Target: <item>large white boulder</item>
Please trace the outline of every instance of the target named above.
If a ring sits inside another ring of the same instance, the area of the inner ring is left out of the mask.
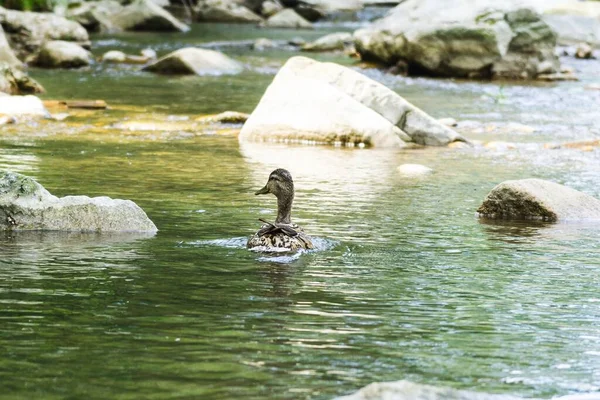
[[[123,8],[116,14],[112,16],[111,21],[118,29],[129,31],[176,31],[185,32],[189,31],[189,27],[174,17],[173,15],[150,0],[135,0],[133,3]]]
[[[600,200],[571,188],[552,182],[539,179],[524,179],[518,180],[506,181],[496,186],[487,196],[478,210],[479,216],[492,219],[529,219],[551,221],[574,220],[600,220]]]
[[[559,71],[559,63],[554,51],[557,36],[534,9],[516,5],[510,1],[502,2],[491,0],[466,0],[449,7],[436,0],[406,0],[393,9],[387,16],[377,21],[371,27],[355,31],[355,44],[363,59],[371,59],[391,65],[399,61],[407,62],[410,74],[429,74],[437,76],[515,78],[534,78],[539,74],[540,64],[554,72]]]
[[[121,30],[112,23],[112,16],[122,11],[123,7],[119,1],[115,0],[102,0],[98,1],[90,1],[82,2],[72,7],[66,8],[66,17],[79,23],[91,32],[112,32]]]
[[[38,97],[32,95],[20,96],[16,95],[14,96],[0,96],[0,114],[11,116],[45,117],[49,117],[50,115],[43,103]]]
[[[200,0],[194,9],[196,18],[199,21],[221,22],[242,23],[254,23],[261,22],[263,19],[248,8],[234,1],[228,0]]]
[[[261,25],[265,27],[274,28],[299,29],[311,29],[313,28],[312,24],[305,19],[299,15],[292,9],[283,9],[283,10],[275,14],[270,17],[264,22]]]
[[[8,171],[0,171],[0,230],[31,230],[93,232],[157,232],[156,227],[141,208],[129,200],[111,199],[107,197],[68,196],[59,198],[51,194],[41,185],[30,177]]]
[[[171,53],[159,59],[153,63],[145,67],[144,70],[162,74],[177,74],[216,75],[230,75],[240,73],[243,69],[243,65],[236,61],[219,52],[207,49],[193,48],[184,48]]]
[[[402,146],[407,142],[429,145],[445,145],[454,141],[466,141],[463,137],[425,113],[385,86],[351,69],[332,63],[323,63],[304,57],[292,57],[279,71],[240,133],[240,141],[305,141],[332,144],[363,144],[378,147]]]

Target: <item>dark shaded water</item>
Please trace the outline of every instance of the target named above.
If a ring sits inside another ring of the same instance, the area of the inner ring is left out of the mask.
[[[473,133],[473,139],[517,141],[513,150],[495,148],[403,150],[359,150],[238,144],[237,139],[188,129],[133,135],[116,128],[115,121],[167,121],[228,109],[251,111],[278,67],[291,53],[280,50],[264,53],[238,49],[229,53],[251,65],[249,71],[237,77],[179,79],[156,77],[125,68],[97,66],[85,72],[33,71],[54,98],[103,98],[118,107],[111,111],[78,115],[61,122],[39,122],[4,128],[0,137],[0,166],[33,176],[55,195],[81,194],[131,198],[144,208],[161,231],[154,237],[41,233],[1,234],[0,243],[0,399],[42,398],[323,399],[347,393],[373,381],[405,379],[484,391],[539,397],[600,390],[600,275],[600,229],[594,225],[487,224],[476,220],[475,210],[487,192],[499,181],[529,177],[553,179],[600,197],[600,151],[544,150],[544,142],[596,138],[599,95],[582,87],[599,79],[593,64],[581,64],[585,81],[537,87],[395,78],[367,71],[437,117],[452,116],[506,127],[510,121],[531,125],[533,133],[509,128],[497,133],[486,128]],[[297,186],[295,218],[319,242],[319,251],[297,256],[270,257],[245,251],[245,238],[260,226],[256,218],[272,218],[275,199],[252,196],[276,166],[291,169]],[[231,29],[215,26],[183,38],[176,36],[163,51],[185,44],[248,37],[250,28]],[[402,163],[423,163],[435,171],[423,180],[400,177],[395,168]],[[105,48],[134,49],[141,36],[124,35]],[[257,36],[281,37],[282,32],[256,31]],[[352,63],[340,55],[320,58]],[[144,36],[150,45],[165,38]]]

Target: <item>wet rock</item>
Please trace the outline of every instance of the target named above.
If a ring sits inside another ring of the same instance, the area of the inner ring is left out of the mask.
[[[68,196],[60,198],[52,195],[41,185],[30,177],[8,171],[0,171],[0,230],[13,230],[17,231],[28,230],[63,231],[118,232],[156,232],[157,228],[147,216],[141,208],[131,201],[114,199],[103,197],[90,198],[86,196]]]
[[[261,10],[261,14],[267,18],[283,10],[283,6],[278,2],[269,0],[262,3]]]
[[[324,51],[333,51],[337,50],[341,51],[345,49],[352,44],[353,40],[352,34],[345,32],[338,33],[329,34],[320,38],[315,41],[305,44],[301,46],[301,50],[306,51],[313,51],[317,52]]]
[[[6,65],[10,67],[21,67],[22,65],[21,61],[17,58],[10,46],[7,40],[3,29],[0,24],[0,64]]]
[[[577,76],[571,73],[567,73],[557,72],[558,73],[546,74],[542,74],[537,76],[536,79],[542,81],[554,82],[555,81],[577,81],[579,80]]]
[[[88,34],[84,27],[78,23],[56,15],[48,13],[23,12],[5,9],[0,6],[0,24],[4,29],[7,39],[18,58],[22,61],[29,62],[35,59],[43,44],[47,41],[52,41],[57,40],[74,42],[83,47],[89,48],[90,42]]]
[[[115,63],[125,63],[127,59],[127,55],[124,52],[120,51],[113,50],[105,53],[103,55],[101,59],[102,62]]]
[[[298,14],[308,20],[313,22],[324,18],[333,19],[354,19],[356,12],[363,8],[362,0],[303,0],[294,7]]]
[[[74,7],[69,7],[66,12],[66,17],[79,23],[83,26],[90,32],[103,32],[107,33],[121,30],[112,23],[112,16],[120,12],[123,8],[120,2],[113,0],[103,0],[101,1],[97,1],[83,2]]]
[[[91,53],[76,43],[64,41],[47,41],[42,47],[35,62],[36,65],[47,68],[77,68],[89,65],[93,60]]]
[[[277,45],[273,40],[265,38],[259,38],[253,43],[252,48],[255,50],[261,51],[263,50],[276,48],[278,46]]]
[[[396,169],[400,174],[406,177],[419,177],[429,175],[434,171],[432,169],[423,165],[417,164],[402,164]]]
[[[229,0],[200,0],[195,8],[195,13],[197,21],[225,22],[238,23],[257,23],[262,21],[263,19],[252,11],[244,6]]]
[[[211,50],[196,48],[184,48],[171,53],[161,58],[155,62],[145,67],[144,70],[161,74],[177,74],[216,75],[228,75],[240,73],[243,69],[243,65],[236,61],[219,52]]]
[[[23,116],[30,117],[49,117],[49,113],[44,106],[43,102],[35,96],[31,95],[27,95],[25,96],[0,96],[0,114],[15,117],[19,117]]]
[[[313,29],[312,24],[305,19],[299,15],[292,9],[285,9],[268,18],[261,26],[272,28],[304,29]]]
[[[175,31],[186,32],[190,29],[187,25],[178,20],[170,13],[149,0],[136,0],[124,8],[119,12],[112,16],[112,21],[115,26],[122,30],[129,31]]]
[[[45,92],[44,88],[39,83],[29,76],[23,71],[17,68],[9,66],[5,64],[0,64],[0,92],[1,92],[13,95],[21,95],[41,93]]]
[[[141,55],[128,55],[121,51],[114,50],[107,52],[102,56],[101,61],[107,63],[115,63],[138,64],[144,64],[156,59],[156,52],[151,49],[142,50]]]
[[[257,141],[311,141],[330,144],[365,144],[377,147],[402,147],[407,142],[429,145],[445,145],[454,141],[466,141],[463,137],[451,129],[441,124],[391,90],[355,71],[333,63],[321,63],[305,57],[292,57],[279,71],[240,133],[240,140]]]
[[[227,111],[222,113],[198,118],[196,121],[210,123],[217,123],[240,124],[245,123],[249,117],[248,114],[232,111]]]
[[[575,53],[575,58],[582,59],[590,59],[594,58],[593,55],[593,50],[591,46],[586,43],[582,43],[578,45],[578,46]]]
[[[376,60],[391,66],[400,59],[408,63],[410,73],[471,78],[534,78],[537,74],[539,63],[552,62],[553,72],[559,70],[559,63],[554,51],[557,36],[533,9],[512,7],[505,3],[491,0],[479,0],[460,4],[450,9],[433,0],[406,0],[396,7],[385,17],[377,21],[369,28],[359,30],[354,33],[356,49],[364,59]]]
[[[494,188],[487,196],[478,210],[480,217],[495,219],[535,219],[548,221],[571,220],[595,220],[600,219],[600,200],[578,191],[559,184],[539,179],[522,179],[524,180],[505,181]]]
[[[157,57],[157,55],[156,51],[150,48],[147,48],[140,51],[141,56],[149,60],[158,58]]]
[[[598,140],[589,140],[556,144],[555,143],[545,144],[543,148],[552,149],[575,149],[585,151],[592,151],[596,149],[600,148],[600,139]]]
[[[498,395],[467,391],[421,384],[405,381],[374,383],[367,386],[352,395],[344,396],[336,398],[335,400],[522,400],[522,398],[505,395]]]

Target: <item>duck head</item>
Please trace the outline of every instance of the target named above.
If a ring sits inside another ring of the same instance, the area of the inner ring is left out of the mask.
[[[268,194],[270,193],[276,196],[278,200],[278,214],[276,222],[287,224],[291,224],[291,209],[294,196],[294,185],[290,172],[284,169],[275,169],[270,175],[267,184],[261,189],[254,194],[257,195]]]
[[[284,196],[293,196],[294,192],[294,186],[291,174],[287,170],[283,169],[275,169],[270,175],[267,184],[261,189],[255,193],[255,195],[270,194],[268,193],[274,194],[278,198]]]

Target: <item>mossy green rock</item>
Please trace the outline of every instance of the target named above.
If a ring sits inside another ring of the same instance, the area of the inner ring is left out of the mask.
[[[59,198],[51,194],[41,185],[32,178],[16,173],[8,171],[0,171],[0,230],[14,230],[18,231],[29,230],[57,231],[94,232],[156,232],[157,228],[141,208],[131,201],[127,200],[111,199],[107,197],[68,196]]]
[[[565,186],[552,182],[539,179],[524,179],[518,180],[506,181],[496,186],[487,196],[477,211],[481,217],[492,219],[540,220],[548,221],[600,220],[600,200],[586,194]]]
[[[445,3],[439,1],[405,0],[385,17],[373,23],[371,27],[354,32],[356,49],[364,59],[369,59],[392,65],[401,62],[407,65],[410,74],[422,74],[453,77],[488,78],[535,78],[540,72],[539,65],[543,64],[553,71],[559,71],[559,63],[554,51],[556,36],[552,30],[534,10],[512,4],[488,0],[476,0],[458,4],[454,7],[448,8]]]

